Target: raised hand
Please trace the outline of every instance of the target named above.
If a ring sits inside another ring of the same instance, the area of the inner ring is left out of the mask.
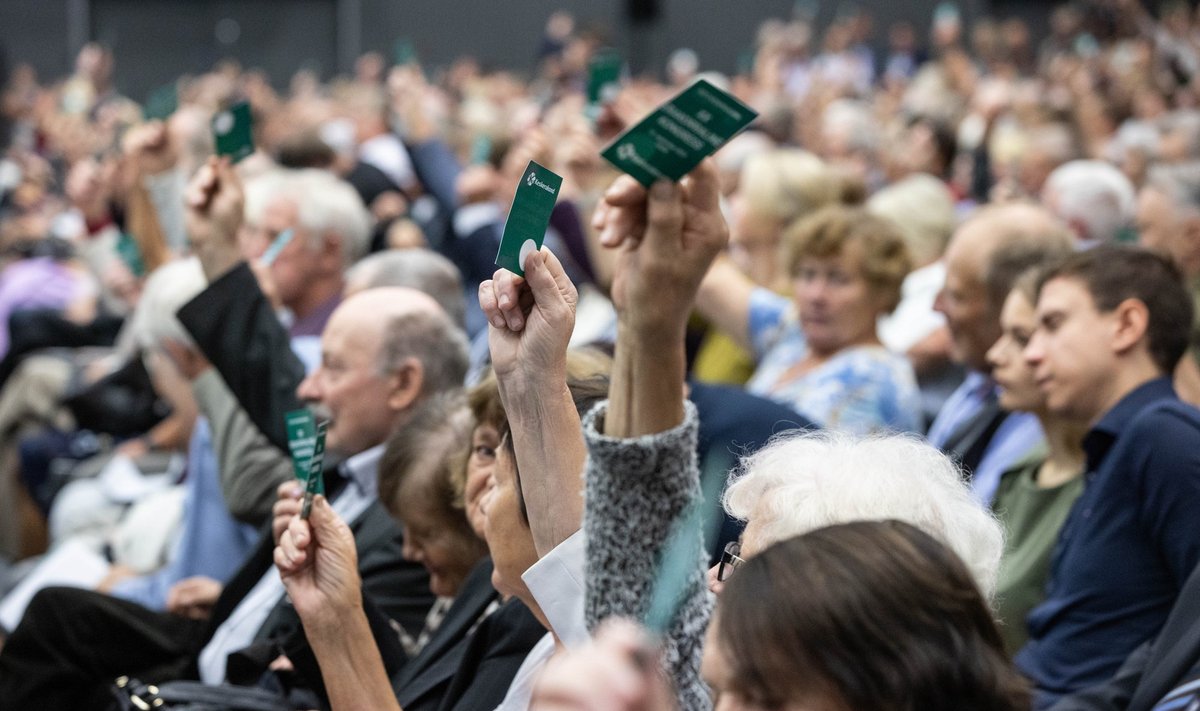
[[[525,263],[526,276],[522,278],[506,270],[498,270],[492,279],[481,283],[479,291],[480,305],[490,323],[489,339],[494,371],[501,380],[521,376],[535,377],[565,375],[565,356],[574,325],[577,292],[557,257],[544,247],[541,251],[530,254]]]
[[[243,221],[244,193],[241,182],[227,158],[211,157],[207,163],[198,170],[185,192],[186,214],[186,225],[190,243],[200,260],[206,276],[211,281],[235,265],[241,258],[237,243],[237,233]]]
[[[294,516],[281,536],[274,553],[274,560],[290,599],[305,625],[337,625],[345,614],[361,608],[361,582],[357,568],[357,552],[353,536],[348,526],[333,510],[324,496],[315,497],[309,520]]]
[[[624,323],[650,328],[683,327],[701,281],[712,262],[728,241],[728,228],[719,208],[719,177],[712,160],[705,160],[677,185],[662,181],[647,191],[631,178],[623,176],[610,187],[597,209],[593,222],[605,247],[619,250],[612,289],[613,302]]]

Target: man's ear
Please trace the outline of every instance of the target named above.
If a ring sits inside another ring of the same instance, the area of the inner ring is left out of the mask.
[[[1114,324],[1111,345],[1114,351],[1118,354],[1124,355],[1141,345],[1148,349],[1147,335],[1149,323],[1149,313],[1147,305],[1139,299],[1129,298],[1117,305],[1113,312]]]
[[[322,237],[320,257],[323,261],[333,266],[340,271],[344,269],[347,265],[343,264],[343,237],[335,232],[326,232]]]
[[[398,412],[408,409],[418,400],[422,391],[424,382],[424,371],[422,363],[416,358],[410,357],[405,359],[401,364],[389,377],[389,389],[388,404],[391,409]]]

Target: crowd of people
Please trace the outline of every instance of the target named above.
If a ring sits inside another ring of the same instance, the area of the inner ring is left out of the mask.
[[[678,182],[643,186],[600,158],[603,145],[702,74],[695,52],[676,51],[664,73],[626,76],[612,95],[588,97],[589,65],[606,38],[559,12],[549,19],[532,73],[487,67],[467,56],[441,69],[370,52],[330,81],[301,70],[281,92],[265,74],[230,61],[179,79],[140,105],[119,93],[119,70],[106,47],[88,44],[67,79],[40,80],[27,64],[11,65],[0,106],[0,483],[0,704],[7,708],[169,708],[205,701],[224,709],[637,710],[701,709],[1169,711],[1200,708],[1200,23],[1186,3],[1167,3],[1153,16],[1134,0],[1079,0],[1055,5],[1042,41],[1021,20],[968,19],[946,2],[924,27],[902,22],[886,28],[887,51],[876,53],[870,13],[848,10],[821,28],[804,11],[763,24],[736,73],[701,75],[756,109],[759,118]],[[509,204],[531,159],[564,177],[542,248],[526,257],[523,277],[494,266]],[[305,407],[327,424],[324,492],[307,504],[285,415]],[[238,163],[214,154],[212,118],[243,99],[252,107],[254,153]]]

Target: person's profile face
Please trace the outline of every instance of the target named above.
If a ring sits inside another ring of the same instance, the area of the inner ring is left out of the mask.
[[[326,439],[326,448],[350,457],[384,441],[394,423],[395,413],[389,403],[398,376],[380,372],[380,355],[383,323],[350,310],[357,306],[348,302],[338,309],[330,319],[322,336],[322,355],[319,367],[303,380],[297,390],[297,397],[312,404],[318,417],[329,421]]]
[[[992,376],[1000,387],[999,402],[1004,409],[1012,411],[1041,411],[1045,404],[1045,398],[1038,388],[1033,369],[1023,355],[1037,324],[1034,305],[1021,293],[1014,290],[1007,298],[1001,313],[1001,336],[987,353]]]
[[[1046,407],[1052,413],[1086,422],[1093,422],[1106,404],[1102,399],[1118,368],[1106,336],[1114,332],[1115,313],[1099,313],[1091,295],[1082,283],[1076,279],[1060,277],[1051,279],[1042,287],[1036,308],[1036,329],[1024,351],[1025,359],[1033,369],[1036,384],[1046,401]]]
[[[497,449],[500,443],[498,432],[494,426],[487,424],[477,425],[472,434],[471,451],[468,458],[464,494],[466,514],[472,528],[480,538],[485,538],[486,518],[483,508],[483,503],[496,461]]]
[[[498,591],[506,595],[518,595],[525,590],[521,575],[538,560],[531,532],[521,517],[516,486],[516,464],[504,446],[497,448],[495,464],[492,470],[491,483],[482,503],[485,520],[485,538],[494,563],[493,584]]]

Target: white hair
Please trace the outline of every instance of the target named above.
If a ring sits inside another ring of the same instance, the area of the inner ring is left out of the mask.
[[[130,321],[133,337],[140,348],[148,350],[156,347],[167,338],[189,345],[195,344],[176,316],[176,312],[205,288],[207,283],[198,258],[188,257],[167,262],[156,269],[146,278],[142,293]]]
[[[751,520],[757,532],[753,543],[758,549],[821,527],[850,521],[898,519],[917,527],[950,547],[964,561],[985,596],[993,597],[1004,540],[1003,527],[993,515],[974,499],[957,466],[942,452],[914,436],[894,435],[861,436],[827,431],[784,433],[755,453],[743,459],[737,479],[730,484],[722,499],[727,513],[740,520]]]
[[[328,171],[320,169],[302,169],[287,172],[274,187],[272,199],[281,198],[289,200],[296,206],[299,225],[311,234],[311,246],[317,249],[328,234],[338,236],[343,251],[344,265],[349,266],[368,251],[371,226],[371,217],[357,192],[347,183]]]
[[[1094,160],[1075,160],[1058,167],[1048,176],[1043,192],[1043,201],[1060,219],[1080,232],[1080,239],[1094,243],[1114,242],[1121,232],[1133,223],[1136,207],[1136,198],[1134,186],[1121,171],[1107,162]]]

